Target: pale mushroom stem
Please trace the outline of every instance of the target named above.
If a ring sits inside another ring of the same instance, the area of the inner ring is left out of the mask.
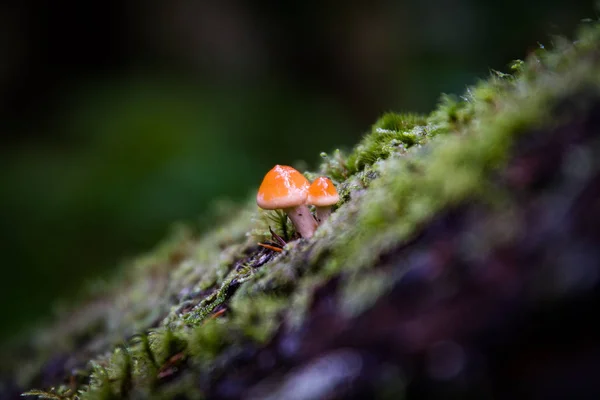
[[[284,209],[286,213],[291,220],[295,227],[297,232],[299,232],[302,237],[306,238],[310,238],[314,233],[317,227],[317,223],[311,213],[307,205],[300,205],[295,207]]]
[[[316,216],[318,223],[320,223],[327,219],[330,216],[331,212],[332,206],[328,206],[318,207],[317,205],[316,210]]]

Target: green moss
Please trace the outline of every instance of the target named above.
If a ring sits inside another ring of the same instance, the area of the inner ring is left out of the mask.
[[[283,210],[266,210],[258,209],[254,218],[254,227],[250,233],[251,237],[257,242],[269,242],[272,238],[271,230],[277,234],[285,240],[289,240],[294,236],[295,228]]]
[[[421,115],[409,113],[405,114],[398,114],[393,112],[389,112],[381,116],[377,122],[373,126],[371,131],[376,132],[379,130],[383,130],[401,132],[407,131],[418,125],[424,125],[426,122],[426,118]]]
[[[334,181],[334,183],[338,184],[344,181],[351,175],[351,171],[347,167],[346,155],[340,149],[336,149],[331,156],[324,152],[320,154],[324,162],[322,162],[319,175],[327,176]]]
[[[233,336],[226,323],[217,319],[206,320],[204,324],[188,331],[189,349],[189,354],[194,363],[204,366],[208,365],[219,353],[223,349],[233,341]]]
[[[84,389],[84,395],[81,397],[86,400],[110,400],[119,398],[118,394],[113,386],[109,373],[106,367],[97,362],[92,362],[92,371],[90,374],[90,383],[88,387]]]
[[[271,238],[270,228],[282,237],[293,238],[293,228],[282,213],[258,211],[253,197],[239,207],[223,206],[214,228],[201,235],[181,228],[153,252],[130,263],[114,281],[88,289],[88,300],[76,309],[66,309],[57,315],[59,323],[43,330],[31,340],[38,358],[22,361],[20,381],[26,384],[53,351],[73,353],[85,363],[89,354],[95,354],[86,375],[90,376],[90,385],[78,387],[82,398],[106,399],[124,395],[163,398],[183,394],[191,398],[202,398],[194,376],[212,369],[216,361],[247,344],[259,345],[267,343],[284,320],[290,328],[301,326],[314,294],[333,276],[338,281],[341,308],[348,319],[364,311],[402,275],[391,276],[383,269],[373,270],[385,253],[412,238],[428,221],[443,210],[470,201],[489,203],[502,201],[503,196],[495,186],[493,175],[504,166],[520,136],[541,127],[552,127],[562,121],[550,112],[556,103],[582,89],[600,93],[600,27],[593,23],[583,27],[576,43],[557,39],[555,51],[538,50],[524,61],[511,64],[515,76],[493,71],[489,79],[470,87],[462,97],[443,95],[436,109],[427,116],[386,113],[350,153],[338,150],[324,157],[318,173],[333,178],[341,195],[339,207],[309,240],[290,241],[281,254],[270,254],[256,245]],[[164,384],[163,374],[172,374],[178,384]],[[58,390],[30,394],[58,396]],[[122,339],[136,335],[123,346]]]
[[[423,141],[427,133],[424,129],[425,122],[425,117],[414,114],[404,114],[386,113],[373,126],[370,133],[366,135],[353,151],[346,159],[345,164],[348,171],[351,174],[361,171],[367,166],[397,154],[404,154],[408,148]],[[422,129],[413,129],[420,126]]]
[[[183,399],[196,400],[204,399],[205,397],[201,391],[197,387],[197,379],[193,374],[187,373],[172,381],[164,384],[154,390],[151,394],[146,392],[138,394],[136,398],[146,398],[150,397],[156,400],[169,400],[183,398]]]
[[[238,327],[244,336],[254,342],[261,344],[265,342],[271,337],[278,325],[279,318],[277,316],[288,304],[287,300],[270,295],[262,295],[247,296],[243,295],[234,297],[232,300],[231,305],[234,315],[232,322],[233,325]]]

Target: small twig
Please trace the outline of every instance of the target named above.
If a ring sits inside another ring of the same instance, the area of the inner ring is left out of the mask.
[[[282,249],[278,247],[267,244],[262,243],[258,243],[258,245],[273,251],[278,252],[282,252]]]
[[[184,360],[186,355],[182,352],[176,354],[169,358],[159,370],[157,376],[158,379],[162,379],[170,376],[174,374],[178,371],[178,367]]]
[[[284,247],[287,243],[284,239],[272,230],[270,226],[269,229],[269,230],[273,238],[278,242],[279,242],[282,247]]]
[[[213,319],[215,319],[219,317],[224,314],[227,310],[226,308],[221,308],[221,309],[213,313],[210,318]]]

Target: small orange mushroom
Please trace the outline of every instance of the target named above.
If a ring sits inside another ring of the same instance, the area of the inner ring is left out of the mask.
[[[286,213],[302,237],[308,238],[312,236],[317,226],[316,222],[305,203],[308,195],[309,182],[303,175],[292,167],[280,165],[277,165],[267,173],[264,178],[257,194],[257,203],[259,207],[266,210],[283,209]]]
[[[309,187],[307,199],[307,204],[314,205],[316,208],[316,218],[319,223],[328,218],[331,212],[332,205],[336,204],[339,200],[339,195],[332,181],[326,177],[319,177]]]

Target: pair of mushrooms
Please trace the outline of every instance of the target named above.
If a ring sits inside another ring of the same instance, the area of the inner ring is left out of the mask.
[[[302,237],[307,238],[312,236],[319,223],[328,217],[331,212],[331,206],[339,202],[339,196],[333,183],[327,177],[320,177],[311,184],[301,173],[289,166],[277,165],[265,175],[257,195],[257,203],[259,207],[266,210],[283,209],[291,220]],[[308,205],[315,205],[317,221],[308,209]]]

